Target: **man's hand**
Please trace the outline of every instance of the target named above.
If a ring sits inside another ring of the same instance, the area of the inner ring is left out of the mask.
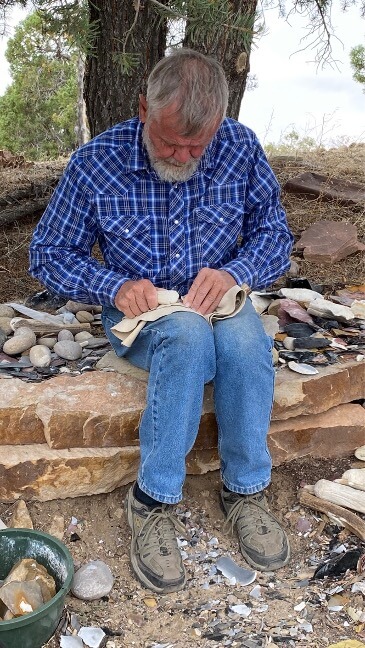
[[[136,280],[138,281],[128,280],[123,284],[117,293],[115,300],[115,304],[116,308],[124,313],[127,317],[132,318],[157,307],[158,303],[157,298],[157,289],[148,279]]]
[[[205,315],[214,311],[224,295],[230,288],[236,285],[236,281],[227,271],[208,268],[203,268],[198,273],[188,293],[183,299],[184,305],[190,307],[203,315]]]

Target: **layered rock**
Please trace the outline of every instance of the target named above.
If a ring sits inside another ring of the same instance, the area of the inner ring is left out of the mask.
[[[0,380],[0,501],[12,501],[18,498],[46,500],[108,492],[133,480],[136,474],[139,460],[138,428],[146,397],[147,372],[134,368],[111,353],[102,359],[98,371],[73,376],[62,374],[48,381],[39,383],[27,383],[17,379]],[[282,369],[277,374],[272,422],[268,441],[275,465],[302,456],[332,457],[349,455],[365,441],[365,408],[351,402],[365,398],[365,378],[364,363],[349,361],[344,363],[322,368],[317,376],[305,376]],[[215,418],[212,385],[207,385],[199,432],[194,448],[187,458],[187,472],[198,474],[219,468],[219,459],[217,451],[217,427]]]

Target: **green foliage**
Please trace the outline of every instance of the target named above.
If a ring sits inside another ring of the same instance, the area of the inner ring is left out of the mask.
[[[23,153],[27,158],[35,160],[47,158],[53,158],[70,153],[76,146],[75,134],[77,91],[76,70],[77,52],[75,48],[66,38],[44,32],[44,24],[38,12],[29,15],[17,28],[14,37],[9,41],[6,53],[13,81],[0,99],[0,148],[5,148],[14,153]]]
[[[301,154],[312,151],[319,147],[314,138],[307,136],[301,137],[294,129],[282,137],[280,143],[268,143],[265,147],[265,151],[269,156],[278,155],[294,155]]]
[[[363,90],[365,91],[365,46],[359,45],[351,49],[350,56],[350,60],[351,66],[354,72],[353,76],[355,80],[364,86]]]

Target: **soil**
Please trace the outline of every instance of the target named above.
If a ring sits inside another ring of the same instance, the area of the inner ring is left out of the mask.
[[[289,565],[275,573],[258,573],[255,582],[248,586],[233,584],[214,573],[214,565],[219,556],[230,556],[241,566],[248,567],[239,552],[236,538],[226,533],[219,505],[220,480],[217,472],[187,477],[183,502],[178,509],[179,517],[187,526],[186,565],[188,580],[184,591],[164,596],[156,595],[145,589],[137,582],[131,570],[129,560],[130,532],[123,513],[123,503],[128,487],[96,496],[28,504],[34,527],[47,532],[56,514],[64,517],[66,531],[63,539],[78,567],[90,560],[101,559],[109,565],[115,580],[110,595],[89,603],[67,595],[65,615],[75,613],[82,625],[102,627],[107,635],[104,644],[109,648],[134,647],[141,648],[173,648],[228,646],[256,647],[267,646],[323,647],[344,639],[365,640],[365,600],[363,594],[350,591],[353,581],[362,578],[354,570],[331,579],[311,580],[316,566],[328,558],[338,545],[346,549],[356,546],[365,551],[365,544],[321,515],[300,506],[297,498],[298,488],[321,478],[333,479],[350,467],[353,457],[334,461],[314,460],[309,457],[274,468],[268,494],[271,509],[286,528],[290,540],[292,556]],[[0,264],[0,302],[23,299],[43,288],[27,274],[29,242],[39,214],[0,230],[1,259]],[[324,218],[344,219],[357,224],[360,240],[364,240],[365,228],[362,210],[306,201],[286,194],[284,200],[289,222],[296,237],[312,222]],[[365,146],[360,146],[306,160],[294,160],[276,167],[280,182],[310,165],[316,170],[325,168],[343,178],[364,181],[360,168],[364,168]],[[331,267],[310,265],[297,255],[301,276],[325,285],[328,291],[347,283],[363,283],[365,279],[365,253],[359,253]],[[18,186],[31,170],[0,172],[11,188]],[[328,601],[336,586],[342,587],[343,605],[339,611],[329,610]],[[247,619],[232,611],[230,606],[244,603],[252,609]],[[14,505],[0,504],[0,516],[5,523],[10,519]],[[66,532],[72,517],[77,518],[77,539]],[[47,643],[47,648],[60,648],[60,638],[58,633]],[[256,584],[261,585],[261,598],[257,601],[250,593]],[[304,609],[293,609],[304,601]]]

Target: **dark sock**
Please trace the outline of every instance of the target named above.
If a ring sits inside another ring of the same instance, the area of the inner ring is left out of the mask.
[[[136,482],[133,489],[133,494],[136,499],[141,503],[151,508],[157,507],[162,505],[162,503],[156,500],[145,493],[140,489],[137,482]]]
[[[225,484],[223,484],[223,491],[229,493],[234,492],[232,491],[231,490],[227,488]]]

